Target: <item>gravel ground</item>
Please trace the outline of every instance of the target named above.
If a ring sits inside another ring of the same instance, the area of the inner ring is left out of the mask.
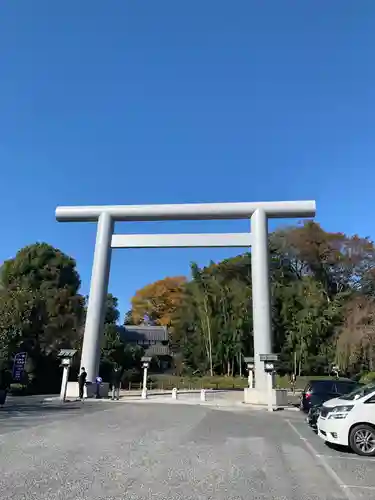
[[[85,404],[57,405],[23,404],[0,412],[0,500],[105,500],[119,499],[192,500],[206,499],[225,500],[251,499],[264,500],[328,500],[369,499],[375,497],[375,490],[356,488],[355,494],[335,477],[321,460],[314,448],[309,448],[304,440],[317,437],[310,433],[298,412],[281,412],[270,414],[262,410],[254,411],[243,409],[232,411],[192,405],[178,405],[86,402]],[[346,467],[359,467],[359,462],[347,460]],[[301,433],[301,429],[309,433],[306,438]]]

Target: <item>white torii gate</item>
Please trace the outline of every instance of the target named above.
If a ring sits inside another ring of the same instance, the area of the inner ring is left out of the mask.
[[[112,248],[166,248],[199,247],[252,247],[252,267],[253,327],[255,374],[255,388],[259,394],[267,395],[267,374],[264,369],[264,362],[260,360],[260,355],[272,353],[271,305],[269,275],[268,218],[293,218],[314,217],[316,210],[315,201],[286,201],[284,202],[251,202],[194,204],[146,205],[84,206],[62,206],[56,208],[56,219],[61,222],[98,222],[93,265],[82,352],[81,365],[86,368],[88,381],[94,382],[99,368],[101,339],[104,325],[105,304],[108,286]],[[199,220],[213,220],[215,219],[251,219],[251,233],[203,234],[113,234],[115,221]]]

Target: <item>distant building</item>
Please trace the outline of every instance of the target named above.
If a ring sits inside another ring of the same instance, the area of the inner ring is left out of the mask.
[[[122,334],[122,338],[125,343],[130,344],[137,345],[143,348],[145,352],[145,356],[150,356],[157,359],[162,370],[166,369],[170,366],[172,354],[170,348],[168,331],[167,327],[143,324],[141,325],[125,325]]]

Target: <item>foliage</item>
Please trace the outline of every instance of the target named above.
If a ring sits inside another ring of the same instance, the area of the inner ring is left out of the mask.
[[[36,243],[20,250],[14,258],[5,262],[0,271],[0,279],[2,286],[0,293],[0,352],[4,364],[10,365],[14,354],[18,351],[26,351],[28,355],[28,370],[30,379],[38,386],[45,384],[53,386],[59,377],[58,361],[56,355],[58,349],[75,347],[79,345],[82,332],[82,324],[84,312],[84,298],[78,293],[80,282],[74,259],[45,243]],[[45,376],[48,369],[49,375]]]
[[[375,251],[373,243],[367,238],[326,232],[316,222],[308,222],[302,225],[276,231],[270,235],[270,271],[272,299],[273,349],[280,354],[279,372],[285,373],[294,372],[299,375],[306,373],[319,375],[328,372],[331,363],[338,362],[342,371],[352,373],[363,369],[372,370],[375,359],[373,347],[375,334]],[[195,263],[191,267],[191,279],[180,286],[178,306],[168,309],[164,302],[163,315],[167,309],[173,349],[183,357],[182,364],[186,372],[198,374],[225,374],[226,376],[243,373],[244,368],[243,357],[253,355],[251,290],[251,254],[245,254],[200,269]],[[138,318],[146,313],[160,318],[160,289],[157,281],[138,292],[132,303]]]
[[[355,367],[357,371],[374,371],[375,366],[374,361],[375,353],[374,349],[375,333],[375,299],[371,296],[367,296],[359,294],[355,294],[347,303],[343,311],[343,320],[337,340],[337,361],[343,368]]]
[[[118,309],[118,299],[110,293],[107,294],[105,313],[105,317],[104,322],[106,324],[116,324],[119,319],[120,315],[120,313]]]
[[[361,383],[366,384],[375,382],[375,372],[364,372],[361,377],[360,380]]]
[[[175,376],[168,374],[154,374],[150,377],[151,381],[150,388],[162,390],[170,390],[175,387],[181,390],[199,390],[203,388],[208,389],[242,389],[248,386],[247,378],[236,376],[237,377],[213,375],[213,377],[209,376]],[[318,380],[322,378],[327,378],[327,374],[323,376],[305,376],[297,377],[296,384],[296,390],[302,390],[310,380]],[[291,389],[290,376],[276,376],[276,386],[280,388]]]
[[[102,377],[107,380],[110,380],[111,372],[116,365],[123,373],[133,369],[135,373],[140,373],[140,359],[143,354],[143,350],[134,346],[126,345],[122,339],[122,327],[117,324],[120,314],[118,308],[118,299],[109,293],[107,296],[106,305],[104,331],[101,350],[101,357],[100,372]],[[133,375],[133,379],[137,376]]]
[[[65,289],[69,291],[71,295],[77,294],[80,286],[80,280],[75,261],[70,257],[46,243],[38,243],[22,248],[17,254],[15,258],[5,261],[1,269],[0,278],[3,287],[7,290],[21,289],[40,290],[58,290]]]
[[[162,280],[157,281],[137,291],[135,295],[132,299],[132,303],[131,316],[133,324],[141,324],[145,316],[146,314],[152,322],[158,325],[170,326],[172,316],[176,310],[181,305],[183,293],[183,286],[187,279],[181,275],[176,277],[168,277]]]
[[[338,363],[342,372],[351,375],[363,372],[371,374],[375,371],[375,251],[373,243],[367,238],[323,231],[318,223],[309,222],[295,227],[288,227],[270,234],[270,280],[272,303],[273,349],[280,354],[279,374],[318,375],[328,372],[331,364]],[[132,308],[126,315],[124,324],[141,324],[147,315],[151,322],[168,327],[177,373],[194,378],[207,375],[225,377],[228,382],[233,376],[245,374],[244,356],[253,356],[251,262],[251,252],[201,268],[195,264],[191,264],[191,280],[180,276],[165,278],[138,290],[132,301]],[[46,243],[36,243],[20,250],[14,258],[5,262],[0,270],[0,370],[10,369],[14,354],[22,350],[28,353],[27,373],[31,386],[47,391],[56,389],[60,380],[60,370],[56,354],[59,348],[81,348],[86,299],[79,293],[80,280],[74,259]],[[118,299],[109,293],[106,305],[104,336],[101,348],[101,371],[106,378],[115,364],[123,370],[123,380],[131,382],[140,380],[140,360],[143,350],[124,343],[119,318]]]

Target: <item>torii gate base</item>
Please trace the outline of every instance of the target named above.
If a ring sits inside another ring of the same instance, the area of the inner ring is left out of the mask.
[[[252,247],[252,269],[253,325],[255,376],[255,389],[253,394],[259,404],[267,404],[269,391],[268,383],[269,378],[264,369],[264,364],[260,359],[260,354],[272,354],[271,303],[270,299],[268,239],[268,218],[314,217],[315,213],[315,201],[289,201],[284,202],[234,203],[208,204],[107,206],[56,207],[56,220],[64,222],[84,222],[89,221],[98,223],[93,266],[81,361],[81,365],[86,368],[88,381],[93,382],[98,373],[101,341],[104,319],[104,310],[109,278],[111,255],[111,248],[167,248],[190,247]],[[217,234],[113,235],[114,223],[118,221],[192,220],[233,219],[247,219],[251,218],[251,233]]]

